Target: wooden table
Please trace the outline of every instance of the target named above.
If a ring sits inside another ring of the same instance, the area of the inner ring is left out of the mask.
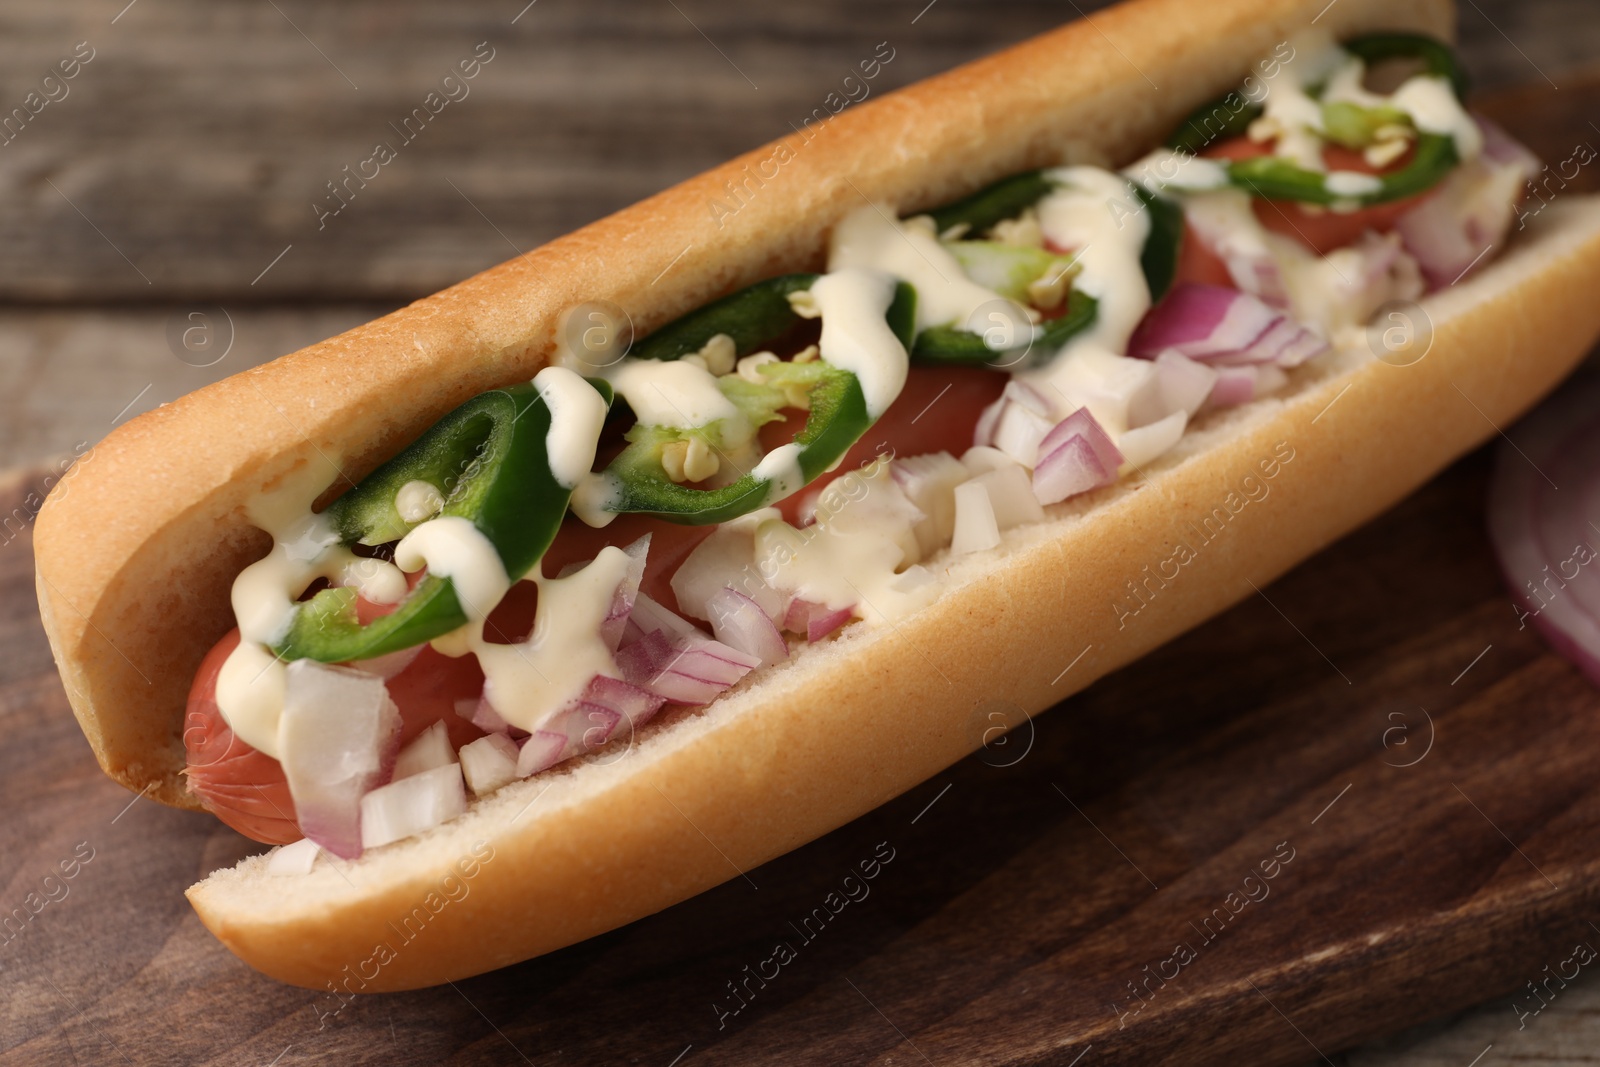
[[[1513,622],[1480,532],[1482,454],[1237,609],[1037,721],[1028,753],[990,752],[795,854],[665,914],[543,960],[435,991],[336,1004],[256,977],[208,938],[181,899],[182,885],[250,849],[210,820],[137,801],[101,777],[69,718],[33,611],[25,521],[0,536],[0,803],[0,905],[55,893],[20,936],[0,943],[0,1055],[7,1063],[588,1062],[933,1062],[1072,1062],[1186,1062],[1425,1064],[1598,1061],[1600,991],[1580,978],[1523,1028],[1507,999],[1341,1054],[1338,1049],[1536,979],[1600,916],[1592,847],[1600,815],[1585,778],[1600,767],[1595,694]],[[895,51],[872,91],[884,91],[1051,26],[1072,12],[1052,3],[743,5],[702,0],[585,7],[556,0],[468,5],[114,2],[12,6],[0,24],[0,102],[8,111],[62,58],[90,55],[67,88],[0,151],[8,209],[0,217],[0,466],[16,469],[0,494],[25,516],[46,462],[158,402],[381,313],[785,131],[882,41]],[[1548,160],[1564,159],[1600,107],[1581,70],[1600,44],[1600,23],[1585,0],[1477,1],[1462,16],[1468,66]],[[1062,988],[1059,960],[1102,960],[1111,990],[1169,952],[1167,937],[1282,841],[1298,850],[1272,900],[1132,1025],[1145,1045],[1120,1044],[1112,1007],[1047,999]],[[718,1027],[733,982],[882,840],[896,852],[879,881],[758,998]],[[492,57],[454,100],[334,216],[325,189],[474,51]],[[1299,940],[1345,944],[1338,931],[1384,935],[1311,983],[1259,968]],[[1475,941],[1429,940],[1430,917],[1478,908]]]

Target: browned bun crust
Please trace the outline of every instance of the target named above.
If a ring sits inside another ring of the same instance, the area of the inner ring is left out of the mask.
[[[1470,282],[1424,301],[1437,329],[1432,352],[1406,369],[1351,357],[1301,371],[1284,400],[1259,402],[1201,428],[1139,478],[1052,510],[1051,522],[1018,530],[1000,550],[952,563],[940,600],[890,629],[853,628],[696,713],[654,724],[621,762],[580,764],[508,787],[441,829],[285,884],[251,859],[189,890],[202,921],[248,963],[282,980],[318,988],[395,939],[401,921],[469,865],[471,894],[427,917],[425,932],[383,963],[367,991],[429,985],[531,957],[658,910],[813,838],[905,790],[975,748],[974,706],[1003,699],[1035,713],[1215,613],[1393,502],[1532,403],[1568,371],[1600,331],[1600,207],[1558,203],[1528,242]],[[60,486],[41,513],[37,533],[40,605],[75,711],[108,774],[171,803],[194,806],[181,787],[183,697],[200,656],[231,624],[227,587],[267,542],[244,518],[244,502],[285,477],[334,466],[356,479],[451,407],[482,389],[529,377],[548,355],[559,311],[584,300],[615,300],[643,333],[712,297],[769,274],[816,265],[829,226],[866,195],[913,209],[953,198],[1013,170],[1072,159],[1125,162],[1154,144],[1194,106],[1238,81],[1247,65],[1325,8],[1322,0],[1137,0],[843,114],[807,145],[796,135],[741,158],[376,322],[210,387],[118,429]],[[1170,557],[1187,530],[1276,457],[1271,501],[1240,517],[1130,622],[1113,609],[1145,566]],[[1334,34],[1408,28],[1452,36],[1447,0],[1342,0],[1321,15]],[[710,202],[783,145],[792,156],[739,212],[714,222]]]

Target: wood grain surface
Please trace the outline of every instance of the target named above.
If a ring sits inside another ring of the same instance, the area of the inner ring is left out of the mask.
[[[47,469],[21,469],[0,496],[0,1063],[916,1063],[1340,1063],[1419,1066],[1600,1061],[1600,994],[1584,970],[1565,987],[1552,981],[1581,941],[1600,947],[1594,851],[1600,698],[1516,623],[1480,532],[1485,456],[1468,458],[1404,505],[1230,612],[883,809],[705,896],[563,953],[435,991],[341,1001],[276,985],[247,970],[210,939],[182,901],[182,887],[255,847],[211,821],[133,798],[100,775],[65,706],[32,602],[28,516]],[[965,2],[795,5],[712,2],[420,4],[99,0],[80,4],[16,3],[0,14],[0,102],[7,110],[84,39],[96,55],[0,157],[0,466],[65,454],[146,407],[380,313],[786,131],[880,40],[897,50],[873,91],[892,88],[1057,24],[1078,5]],[[1463,50],[1493,112],[1556,164],[1600,132],[1592,68],[1600,27],[1589,0],[1464,2]],[[496,50],[473,84],[319,231],[312,202],[482,40]],[[234,343],[218,364],[172,340],[198,315]],[[891,849],[859,901],[844,897],[846,875]],[[752,977],[783,940],[796,956],[764,985]],[[1598,185],[1584,169],[1565,192]]]
[[[0,737],[0,847],[9,864],[0,901],[15,918],[0,948],[6,995],[0,1018],[9,1062],[298,1063],[667,1063],[687,1048],[697,1063],[1296,1064],[1567,970],[1575,944],[1599,944],[1600,694],[1517,623],[1480,530],[1486,456],[1476,454],[1403,505],[1212,623],[1101,683],[897,801],[794,853],[650,919],[542,959],[435,990],[346,1000],[278,985],[247,970],[204,932],[180,896],[185,884],[254,847],[210,818],[143,803],[101,777],[72,723],[32,610],[27,530],[0,551]],[[1508,1026],[1539,1004],[1526,992],[1494,1009]]]

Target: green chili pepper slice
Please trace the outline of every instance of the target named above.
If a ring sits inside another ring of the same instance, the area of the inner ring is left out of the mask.
[[[1171,286],[1177,274],[1185,223],[1182,207],[1170,198],[1156,194],[1135,182],[1134,189],[1150,215],[1150,228],[1141,253],[1141,266],[1149,288],[1152,303],[1159,302]]]
[[[1354,38],[1340,45],[1344,50],[1362,59],[1369,67],[1383,60],[1399,58],[1421,60],[1429,74],[1446,78],[1450,81],[1458,99],[1464,101],[1470,90],[1470,82],[1467,74],[1449,45],[1435,38],[1421,34],[1397,33],[1377,33]]]
[[[716,334],[727,334],[733,338],[738,356],[745,356],[780,337],[799,321],[788,301],[789,294],[808,290],[819,277],[813,273],[795,273],[761,281],[691,312],[659,329],[634,345],[628,353],[633,358],[670,361],[698,352]]]
[[[526,384],[477,395],[445,416],[412,445],[381,466],[328,506],[326,513],[344,544],[380,545],[399,539],[420,523],[406,521],[395,508],[395,495],[407,482],[422,481],[433,485],[446,498],[440,515],[466,517],[490,540],[513,582],[534,568],[554,539],[567,507],[571,491],[555,480],[545,446],[552,415],[533,384]],[[286,635],[273,649],[280,658],[340,662],[371,658],[418,645],[459,627],[469,621],[449,578],[430,575],[424,577],[394,612],[362,625],[355,614],[356,590],[346,587],[329,588],[298,604]],[[591,381],[609,402],[612,394],[608,383]]]
[[[1338,195],[1326,188],[1326,174],[1303,169],[1283,157],[1265,156],[1233,162],[1228,171],[1232,181],[1257,197],[1272,200],[1287,200],[1326,205],[1354,202],[1365,207],[1406,198],[1430,189],[1446,176],[1460,161],[1453,138],[1445,134],[1419,134],[1411,161],[1401,170],[1378,176],[1380,187],[1374,192],[1354,197]]]
[[[929,212],[935,223],[936,233],[943,234],[958,226],[965,225],[967,234],[977,234],[988,230],[1001,221],[1015,217],[1037,202],[1054,189],[1055,185],[1041,168],[1014,175],[996,182],[961,200]]]
[[[685,525],[719,524],[769,504],[772,483],[749,472],[729,485],[714,489],[698,489],[671,481],[661,464],[657,440],[640,433],[606,469],[614,478],[616,496],[606,509],[621,514],[644,514]],[[787,294],[811,288],[818,276],[798,273],[755,284],[666,326],[634,349],[634,354],[659,353],[651,358],[676,359],[700,349],[713,336],[724,333],[734,338],[737,355],[743,356],[798,325],[801,320],[788,303]],[[797,462],[803,484],[809,483],[839,460],[874,423],[856,375],[820,361],[806,364],[773,364],[776,373],[807,389],[810,408],[806,423],[793,441],[800,446]],[[884,318],[908,351],[912,345],[916,297],[913,287],[901,282]]]
[[[1232,183],[1260,198],[1328,205],[1347,203],[1370,206],[1407,198],[1432,188],[1460,162],[1452,137],[1419,132],[1412,160],[1399,171],[1379,176],[1380,185],[1375,191],[1355,196],[1335,194],[1326,188],[1326,174],[1301,168],[1281,157],[1267,156],[1230,162],[1227,169]],[[1420,59],[1429,74],[1448,79],[1458,100],[1466,98],[1468,79],[1449,46],[1424,34],[1386,33],[1356,37],[1340,46],[1370,65],[1388,59]],[[1263,109],[1250,103],[1235,109],[1233,101],[1244,101],[1237,90],[1196,110],[1166,143],[1175,150],[1197,153],[1218,138],[1243,134]],[[1383,117],[1336,104],[1324,112],[1330,139],[1344,144],[1358,139],[1362,129]]]
[[[912,354],[914,359],[928,364],[987,366],[996,369],[1020,369],[1037,367],[1050,361],[1066,341],[1092,323],[1097,313],[1097,300],[1074,288],[1068,295],[1066,311],[1060,316],[1042,324],[1042,332],[1027,346],[1006,350],[996,350],[987,346],[981,334],[950,326],[932,326],[918,335]]]
[[[1166,146],[1180,152],[1198,154],[1214,142],[1244,135],[1252,122],[1261,116],[1264,110],[1261,104],[1250,102],[1237,91],[1233,91],[1198,108],[1190,114],[1166,142]]]

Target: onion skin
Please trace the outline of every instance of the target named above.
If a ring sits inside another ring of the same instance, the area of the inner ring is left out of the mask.
[[[1595,685],[1600,686],[1600,619],[1593,607],[1600,603],[1600,537],[1586,515],[1586,504],[1600,496],[1600,373],[1592,369],[1583,371],[1512,430],[1517,446],[1504,442],[1497,451],[1489,493],[1488,524],[1490,537],[1522,626],[1532,624],[1555,650],[1578,667]]]

